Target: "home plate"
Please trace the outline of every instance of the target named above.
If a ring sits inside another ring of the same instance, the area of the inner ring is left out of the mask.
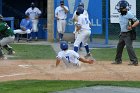
[[[28,68],[32,66],[33,65],[17,65],[20,67],[24,68]]]

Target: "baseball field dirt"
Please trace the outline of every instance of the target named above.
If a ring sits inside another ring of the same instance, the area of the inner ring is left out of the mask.
[[[66,68],[64,64],[62,62],[56,69],[55,64],[55,60],[0,60],[0,81],[6,81],[28,79],[47,80],[91,80],[95,81],[99,80],[100,81],[104,80],[113,81],[124,81],[128,80],[135,81],[140,80],[140,66],[127,66],[128,62],[123,62],[123,64],[119,65],[114,65],[110,63],[112,62],[98,61],[97,61],[93,64],[84,64],[82,63],[80,68]]]

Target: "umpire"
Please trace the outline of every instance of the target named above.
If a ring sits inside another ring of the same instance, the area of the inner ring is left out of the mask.
[[[120,2],[119,13],[120,11],[120,18],[119,16],[120,21],[119,22],[121,30],[119,40],[117,47],[115,61],[111,64],[121,64],[122,62],[122,54],[124,46],[126,45],[126,48],[129,56],[130,62],[128,65],[132,65],[137,66],[138,64],[138,60],[133,48],[132,44],[133,42],[133,40],[131,36],[132,36],[132,33],[131,33],[135,27],[139,24],[139,20],[129,11],[128,11],[127,7],[127,3],[125,1],[121,1],[123,2]],[[133,20],[134,24],[133,22],[133,25],[130,26],[128,25],[129,19]]]

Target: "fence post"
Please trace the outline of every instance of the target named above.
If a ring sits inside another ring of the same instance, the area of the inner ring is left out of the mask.
[[[109,8],[108,4],[109,6],[109,0],[106,0],[106,31],[105,35],[106,33],[105,38],[105,44],[108,44],[108,36],[109,38],[108,29],[108,23],[109,23],[108,19],[108,15],[109,11],[108,13],[109,9],[108,6]]]
[[[54,0],[47,0],[47,12],[48,10],[47,16],[47,20],[48,34],[48,41],[52,42],[54,40],[53,36],[54,30]]]

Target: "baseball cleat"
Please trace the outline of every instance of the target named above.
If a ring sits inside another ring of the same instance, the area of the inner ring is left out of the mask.
[[[127,65],[131,65],[138,66],[138,62],[131,62]]]
[[[122,64],[122,61],[115,61],[110,64]]]
[[[91,53],[89,53],[84,57],[87,58],[91,56]]]
[[[6,56],[2,56],[1,55],[0,60],[6,60],[8,58]]]

